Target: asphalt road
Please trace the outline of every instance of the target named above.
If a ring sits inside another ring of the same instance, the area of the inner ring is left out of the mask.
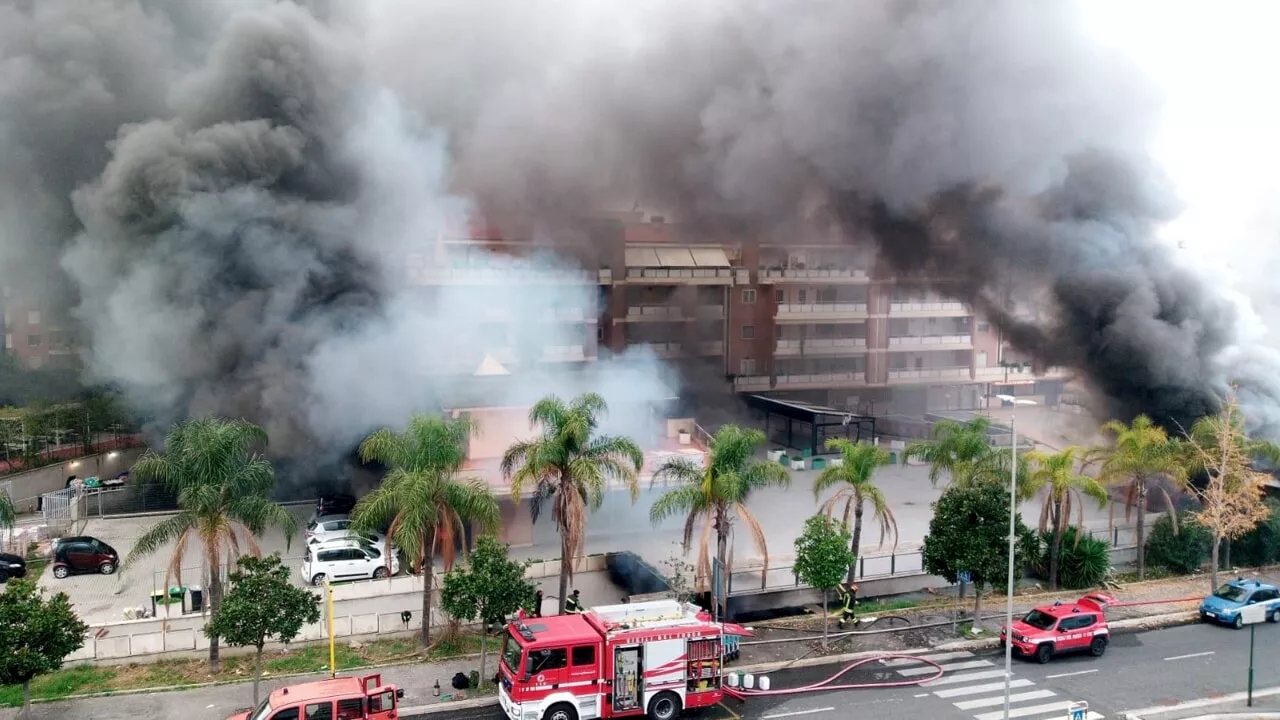
[[[1014,658],[1011,718],[1022,720],[1067,720],[1066,706],[1073,701],[1089,702],[1089,720],[1119,720],[1120,713],[1241,692],[1246,688],[1250,631],[1203,625],[1193,625],[1138,634],[1117,635],[1104,657],[1078,656],[1059,657],[1044,666]],[[689,715],[702,720],[770,720],[793,717],[808,720],[835,720],[846,717],[873,717],[879,720],[954,718],[958,720],[1003,720],[1003,656],[998,654],[945,653],[931,657],[947,670],[943,678],[923,686],[847,691],[832,691],[749,699],[744,705],[730,700],[720,707]],[[1255,689],[1280,687],[1280,626],[1265,623],[1257,626],[1255,649]],[[859,669],[839,682],[904,681],[934,674],[919,662]],[[806,685],[828,678],[835,670],[830,666],[770,673],[773,689]],[[501,710],[495,707],[425,716],[435,720],[502,720]],[[1280,695],[1271,695],[1254,702],[1258,711],[1280,711]]]

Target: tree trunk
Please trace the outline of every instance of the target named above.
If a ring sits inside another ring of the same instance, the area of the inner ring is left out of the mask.
[[[22,683],[23,697],[23,701],[22,716],[24,720],[30,720],[30,708],[31,704],[30,689],[30,682],[29,680]]]
[[[489,629],[489,624],[482,620],[481,645],[480,662],[479,666],[480,686],[482,687],[487,680],[486,671],[487,637]],[[477,692],[481,688],[477,687]]]
[[[1232,542],[1230,538],[1224,538],[1224,570],[1230,571],[1232,567],[1231,560],[1231,548]]]
[[[971,624],[973,628],[980,628],[981,618],[982,594],[982,582],[974,580],[973,585],[975,598],[974,611],[974,615]]]
[[[1060,567],[1060,558],[1062,542],[1065,529],[1061,521],[1062,501],[1055,501],[1050,520],[1054,523],[1050,554],[1049,580],[1050,590],[1056,590],[1058,586]]]
[[[856,573],[862,528],[864,507],[862,493],[857,493],[854,510],[854,522],[850,549],[853,556],[853,562],[850,566],[847,577],[847,582],[852,585],[856,579]]]
[[[828,601],[829,591],[824,589],[823,600],[823,614],[824,619],[823,632],[823,638],[822,645],[824,652],[828,647],[829,623],[830,616],[828,606]]]
[[[559,579],[558,614],[563,615],[566,611],[566,605],[569,594],[569,575],[571,570],[572,554],[567,533],[562,528],[561,533],[561,565]]]
[[[424,586],[422,614],[422,626],[420,635],[422,647],[426,648],[430,647],[431,604],[434,587],[434,547],[428,547],[425,552],[422,570],[424,574]]]
[[[1211,556],[1211,562],[1210,583],[1211,581],[1210,593],[1216,592],[1218,586],[1218,577],[1220,553],[1220,548],[1222,543],[1222,539],[1216,532],[1212,543]]]
[[[211,568],[209,594],[210,619],[216,618],[222,598],[222,569],[220,564]],[[216,674],[220,671],[220,645],[218,636],[210,636],[209,659],[211,673]]]
[[[263,645],[256,645],[255,664],[253,691],[253,707],[257,708],[259,704],[259,688],[262,675],[262,665]],[[334,668],[330,668],[332,673]]]
[[[716,617],[722,618],[726,610],[727,600],[724,596],[727,594],[730,570],[727,565],[727,556],[728,552],[727,543],[728,536],[724,528],[723,513],[718,513],[716,522],[717,542],[717,557],[721,569],[719,586],[716,585],[714,567],[712,574],[713,601],[717,607]],[[768,573],[762,573],[762,590]]]
[[[1136,530],[1137,534],[1137,568],[1138,580],[1143,580],[1145,576],[1145,517],[1147,509],[1147,488],[1145,478],[1140,478],[1138,482],[1138,510]]]

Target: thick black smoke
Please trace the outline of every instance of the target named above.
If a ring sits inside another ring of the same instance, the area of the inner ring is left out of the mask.
[[[137,399],[172,418],[199,411],[244,414],[261,420],[291,455],[341,448],[373,424],[396,423],[443,387],[432,371],[445,361],[473,367],[495,343],[573,345],[579,339],[535,337],[528,322],[503,341],[483,335],[476,308],[502,315],[586,300],[590,285],[538,300],[514,287],[497,288],[480,300],[447,289],[428,299],[403,288],[410,255],[476,208],[541,240],[577,239],[589,261],[591,236],[584,213],[640,206],[710,231],[801,243],[832,217],[853,244],[872,241],[899,275],[946,275],[949,291],[984,308],[1019,348],[1082,371],[1121,416],[1143,411],[1179,423],[1214,406],[1238,357],[1230,307],[1205,282],[1177,267],[1152,236],[1177,207],[1145,157],[1158,107],[1142,80],[1084,31],[1068,1],[906,0],[891,2],[720,0],[642,3],[382,0],[329,4],[319,20],[306,4],[268,0],[40,0],[0,0],[0,268],[5,280],[74,296],[92,349],[91,374],[125,384]],[[1274,376],[1254,368],[1246,396],[1276,419]],[[660,371],[642,360],[636,376],[602,381],[619,391],[656,386]]]

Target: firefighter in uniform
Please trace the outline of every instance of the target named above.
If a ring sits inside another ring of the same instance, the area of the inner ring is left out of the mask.
[[[838,627],[842,629],[845,627],[846,623],[852,621],[856,622],[856,615],[854,608],[857,603],[856,595],[859,587],[853,583],[842,583],[837,586],[837,591],[841,601],[842,605],[839,611]]]
[[[565,608],[566,613],[581,613],[583,609],[580,598],[580,591],[574,589],[570,597],[566,599]]]

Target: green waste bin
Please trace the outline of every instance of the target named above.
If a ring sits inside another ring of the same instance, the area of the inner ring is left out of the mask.
[[[825,458],[817,457],[813,459],[811,465],[812,469],[817,470],[825,468],[827,464]]]
[[[801,458],[807,459],[812,456],[812,450],[806,448],[801,451]]]

